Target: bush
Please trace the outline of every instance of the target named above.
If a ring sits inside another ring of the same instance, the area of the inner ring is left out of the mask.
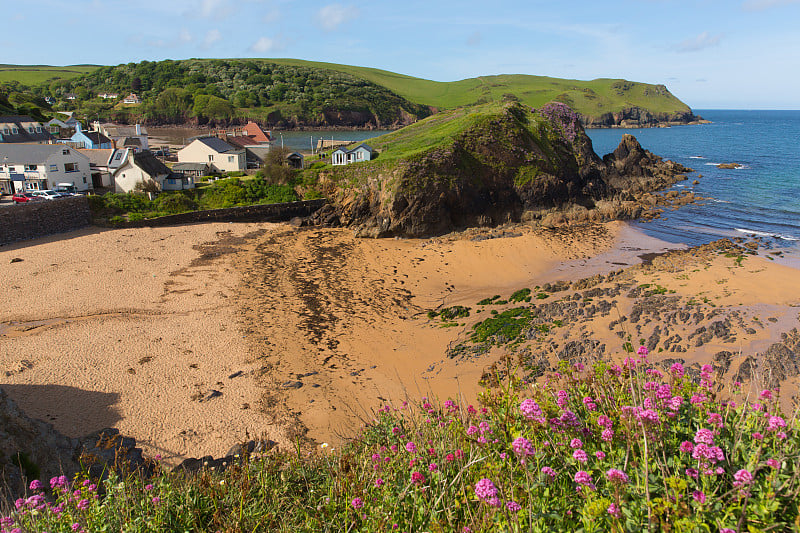
[[[679,363],[664,372],[647,363],[645,349],[621,365],[599,362],[590,368],[565,362],[539,386],[513,378],[481,395],[479,406],[424,400],[416,408],[384,406],[358,437],[334,452],[325,445],[312,454],[274,451],[232,463],[227,469],[204,469],[196,474],[160,471],[151,479],[113,474],[106,480],[53,478],[46,489],[38,482],[31,486],[32,496],[17,501],[17,509],[0,524],[28,531],[68,532],[79,529],[87,531],[452,531],[456,532],[535,531],[792,531],[800,518],[797,495],[800,490],[800,433],[796,416],[786,421],[776,391],[764,390],[755,399],[738,385],[723,392],[709,364],[694,378]]]
[[[197,210],[198,204],[195,200],[186,194],[178,192],[180,193],[165,193],[160,195],[153,203],[153,205],[156,210],[171,214],[175,214],[180,213]]]

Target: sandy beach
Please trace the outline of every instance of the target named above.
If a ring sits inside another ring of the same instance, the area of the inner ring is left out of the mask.
[[[29,415],[46,420],[68,435],[79,436],[110,425],[137,439],[148,454],[159,454],[172,464],[187,456],[221,455],[241,440],[264,437],[289,447],[297,436],[334,444],[354,434],[380,405],[431,395],[475,400],[483,374],[509,353],[525,367],[544,358],[621,357],[625,339],[653,341],[655,360],[679,357],[689,363],[714,360],[725,350],[730,376],[750,356],[756,357],[798,326],[800,279],[797,270],[752,255],[738,260],[714,250],[662,253],[675,246],[645,237],[621,222],[575,228],[533,229],[524,225],[470,231],[431,239],[355,239],[349,230],[303,228],[274,224],[208,224],[161,228],[108,230],[90,229],[0,248],[0,273],[6,285],[0,296],[0,364],[5,371],[1,386]],[[596,280],[573,285],[531,302],[541,320],[550,320],[546,335],[531,338],[511,351],[505,346],[474,347],[468,342],[472,326],[490,314],[476,303],[495,294],[506,298],[516,290],[593,276]],[[455,305],[470,306],[471,316],[447,326],[427,312]],[[798,378],[789,367],[781,383],[793,390]],[[790,334],[786,343],[790,352],[800,345]],[[651,264],[636,266],[648,252]]]

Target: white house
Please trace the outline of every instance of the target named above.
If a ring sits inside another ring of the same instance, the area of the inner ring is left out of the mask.
[[[141,100],[139,96],[134,93],[131,93],[121,101],[125,104],[141,104]]]
[[[127,149],[79,149],[77,150],[89,158],[93,185],[96,188],[108,188],[113,189],[114,185],[112,175],[114,171],[126,162],[131,151]]]
[[[73,148],[60,144],[22,144],[0,143],[0,189],[5,194],[35,190],[53,189],[58,184],[69,183],[75,186],[76,190],[83,192],[92,189],[90,165],[89,158]]]
[[[237,148],[216,137],[204,137],[196,139],[182,149],[178,151],[178,162],[183,163],[207,163],[219,172],[244,171],[247,167],[245,149]]]
[[[331,155],[331,161],[332,165],[345,165],[353,163],[367,161],[371,160],[373,152],[372,148],[366,144],[362,144],[355,148],[350,150],[339,148],[333,151]]]
[[[178,190],[194,188],[194,178],[172,173],[169,168],[148,151],[130,154],[125,162],[114,171],[112,175],[116,193],[126,193],[135,190],[137,184],[153,180],[161,190]]]

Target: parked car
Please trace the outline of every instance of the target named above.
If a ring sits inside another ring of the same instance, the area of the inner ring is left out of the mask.
[[[55,188],[55,192],[61,193],[65,195],[77,195],[78,193],[77,188],[74,184],[70,183],[58,183]]]
[[[12,196],[12,201],[15,203],[25,203],[33,201],[43,201],[44,199],[27,192],[25,193],[14,193]]]
[[[52,200],[57,199],[62,197],[61,193],[51,190],[40,190],[38,191],[31,191],[30,194],[48,200]]]

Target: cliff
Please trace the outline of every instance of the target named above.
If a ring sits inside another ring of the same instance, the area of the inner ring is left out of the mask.
[[[553,212],[576,208],[589,212],[598,210],[598,202],[604,202],[602,218],[627,218],[638,215],[625,202],[635,201],[637,195],[663,188],[677,181],[686,168],[671,162],[666,162],[642,149],[633,136],[626,135],[616,151],[602,160],[594,151],[577,115],[561,103],[550,103],[538,110],[532,110],[516,102],[506,102],[444,112],[391,134],[374,139],[371,144],[380,154],[371,162],[320,169],[310,180],[332,202],[313,217],[316,223],[353,227],[358,235],[379,237],[392,236],[416,237],[437,234],[464,227],[493,225],[513,221],[542,219]]]

